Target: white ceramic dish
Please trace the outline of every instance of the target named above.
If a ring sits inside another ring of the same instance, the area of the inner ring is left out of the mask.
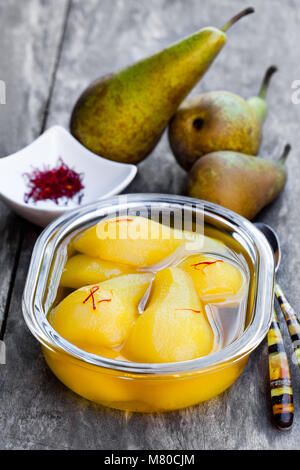
[[[23,149],[7,157],[0,159],[0,198],[19,215],[40,226],[44,227],[57,217],[68,211],[79,207],[76,197],[72,200],[68,201],[68,205],[58,205],[53,201],[43,201],[36,203],[25,203],[24,196],[28,189],[24,177],[24,173],[31,172],[33,168],[43,169],[44,166],[55,167],[60,157],[69,167],[74,168],[76,172],[83,173],[83,182],[84,188],[80,206],[118,194],[127,187],[136,175],[137,166],[115,162],[98,156],[87,149],[76,140],[67,130],[59,126],[53,126],[45,132],[32,143]]]

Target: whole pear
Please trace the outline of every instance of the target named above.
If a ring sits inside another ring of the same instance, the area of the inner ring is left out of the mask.
[[[182,101],[207,70],[226,42],[226,30],[240,18],[254,11],[252,8],[248,8],[234,17],[220,29],[209,27],[205,28],[156,54],[113,74],[102,77],[91,85],[80,97],[74,108],[71,119],[71,132],[82,144],[95,153],[112,160],[131,163],[136,163],[142,160],[150,153],[157,143],[164,129]]]
[[[178,162],[184,169],[189,170],[195,161],[208,153],[221,150],[230,150],[245,153],[251,155],[257,155],[261,140],[261,128],[267,113],[267,107],[265,99],[267,89],[271,76],[277,69],[273,66],[267,70],[258,96],[251,98],[247,101],[235,94],[227,91],[215,91],[193,97],[183,103],[172,119],[169,126],[169,139],[171,148]]]
[[[232,210],[250,220],[254,218],[259,211],[270,203],[279,195],[285,184],[287,175],[284,163],[291,147],[287,144],[281,157],[278,162],[274,162],[241,153],[229,151],[221,151],[208,154],[198,160],[194,165],[189,175],[188,188],[188,195],[192,197],[201,199],[215,203]]]

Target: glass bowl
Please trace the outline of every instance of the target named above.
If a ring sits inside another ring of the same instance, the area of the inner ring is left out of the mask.
[[[274,258],[270,247],[265,238],[253,224],[231,211],[211,203],[181,196],[154,194],[136,194],[116,197],[84,206],[66,214],[55,221],[44,230],[37,241],[32,256],[23,297],[23,311],[25,320],[30,330],[40,343],[47,363],[57,377],[68,387],[78,394],[92,401],[117,409],[145,412],[159,412],[187,407],[209,399],[219,394],[229,387],[243,371],[250,353],[258,346],[265,336],[270,325],[274,282]],[[144,209],[164,211],[183,209],[192,215],[204,219],[204,225],[222,235],[229,245],[238,246],[241,250],[251,272],[246,317],[246,327],[240,337],[222,349],[194,360],[172,363],[135,363],[98,356],[80,349],[63,338],[52,328],[47,319],[47,314],[53,303],[59,296],[59,283],[62,271],[67,258],[71,240],[78,232],[119,211],[129,210],[137,212]]]

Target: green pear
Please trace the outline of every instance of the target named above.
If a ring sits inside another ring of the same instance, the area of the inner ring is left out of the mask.
[[[283,154],[278,162],[274,162],[241,153],[229,151],[221,151],[208,154],[198,160],[194,165],[189,175],[188,188],[188,195],[197,198],[212,202],[223,206],[234,211],[248,219],[253,219],[259,211],[273,201],[279,194],[283,188],[287,178],[287,174],[284,165],[285,160],[291,148],[289,144],[285,146]]]
[[[197,159],[206,154],[221,150],[230,150],[245,153],[251,155],[257,155],[261,140],[261,128],[267,113],[267,106],[265,98],[267,89],[271,76],[277,69],[273,66],[267,70],[258,96],[251,98],[247,101],[235,94],[227,91],[215,91],[193,97],[182,104],[172,119],[169,126],[169,139],[172,150],[177,161],[184,169],[189,170]]]
[[[249,105],[253,108],[257,115],[259,119],[262,125],[266,117],[267,111],[266,94],[270,80],[271,76],[277,71],[277,67],[275,66],[270,66],[267,70],[260,89],[258,96],[251,97],[248,101]]]
[[[71,119],[71,132],[82,144],[95,153],[112,160],[130,163],[136,163],[142,160],[150,153],[157,143],[164,129],[182,101],[204,74],[226,42],[226,32],[229,27],[242,17],[254,11],[252,8],[248,8],[234,17],[220,29],[207,27],[158,53],[113,74],[105,76],[96,81],[82,94],[74,108]]]

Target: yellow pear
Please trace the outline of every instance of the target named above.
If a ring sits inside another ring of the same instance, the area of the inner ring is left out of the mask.
[[[134,321],[138,315],[138,305],[149,285],[153,276],[149,273],[143,274],[130,274],[111,279],[98,284],[86,286],[71,293],[50,312],[49,321],[53,328],[62,336],[70,342],[83,349],[92,353],[105,355],[103,348],[114,348],[120,346],[126,338]]]
[[[144,312],[137,320],[130,333],[122,354],[129,359],[136,362],[157,363],[184,361],[196,358],[210,353],[213,346],[213,333],[204,313],[199,299],[191,279],[184,271],[176,267],[161,270],[155,278],[148,306]]]
[[[200,240],[201,236],[193,232],[188,232],[170,228],[153,220],[138,216],[126,216],[102,221],[85,232],[74,242],[75,249],[82,253],[95,257],[99,257],[106,260],[118,263],[122,263],[134,266],[150,266],[155,264],[162,260],[171,254],[182,244],[187,241]]]
[[[85,286],[102,282],[108,279],[122,275],[135,272],[133,268],[122,264],[118,264],[98,258],[82,254],[78,254],[71,257],[67,262],[63,270],[60,282],[60,286],[76,289]]]
[[[218,295],[224,299],[224,293],[227,296],[236,294],[242,286],[243,282],[243,277],[241,271],[231,263],[213,257],[209,257],[204,255],[195,255],[187,258],[179,265],[182,269],[189,274],[193,281],[196,289],[200,296],[211,296]]]

